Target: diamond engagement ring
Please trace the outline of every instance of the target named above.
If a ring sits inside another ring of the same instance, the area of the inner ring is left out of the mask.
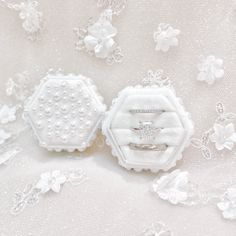
[[[129,146],[131,150],[146,151],[165,151],[167,149],[168,145],[164,144],[141,144],[129,143]]]
[[[140,121],[139,123],[139,127],[137,128],[131,128],[132,131],[139,136],[140,139],[145,139],[149,140],[151,139],[155,139],[156,135],[160,132],[162,128],[156,127],[155,128],[152,121],[146,121],[142,122]]]

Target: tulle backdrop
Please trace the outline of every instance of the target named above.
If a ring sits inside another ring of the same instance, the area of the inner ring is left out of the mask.
[[[101,11],[97,8],[95,0],[84,0],[51,1],[41,0],[39,7],[44,16],[44,26],[39,39],[34,42],[28,40],[22,28],[17,13],[0,6],[0,93],[1,103],[12,103],[11,99],[6,97],[5,84],[8,79],[27,70],[32,80],[32,86],[37,84],[50,68],[62,68],[65,73],[80,73],[93,79],[108,105],[125,86],[139,84],[147,70],[161,68],[172,79],[178,96],[182,98],[186,108],[191,113],[195,126],[195,136],[198,137],[213,124],[216,117],[215,104],[219,101],[223,102],[228,111],[236,112],[235,102],[236,76],[235,68],[236,56],[236,6],[233,0],[198,0],[194,1],[182,0],[128,0],[126,7],[113,23],[118,30],[117,40],[123,51],[124,58],[122,63],[108,66],[101,60],[75,50],[75,36],[72,28],[85,25],[90,17],[98,17]],[[139,173],[128,171],[118,166],[116,158],[112,157],[108,146],[95,145],[83,154],[50,153],[42,149],[32,137],[32,133],[28,129],[17,140],[24,150],[6,166],[0,166],[0,235],[9,236],[24,235],[78,235],[82,236],[99,235],[138,235],[153,223],[163,221],[176,235],[197,236],[220,236],[224,235],[235,236],[236,226],[234,222],[224,220],[214,205],[191,207],[173,206],[155,197],[149,190],[151,182],[161,174]],[[60,194],[50,193],[44,196],[36,206],[28,207],[19,216],[12,216],[10,212],[14,193],[37,180],[42,172],[56,169],[65,170],[82,168],[89,178],[83,183],[77,186],[65,185]],[[223,155],[217,154],[216,160],[205,160],[197,150],[190,146],[184,153],[184,157],[176,167],[189,171],[192,179],[206,189],[235,177],[236,164],[233,153],[223,152]],[[224,59],[225,78],[212,86],[196,81],[199,56],[212,54]],[[166,53],[156,52],[152,34],[161,22],[168,23],[182,31],[179,37],[179,46]],[[17,130],[23,125],[19,118],[12,130]],[[67,158],[72,155],[77,158]]]

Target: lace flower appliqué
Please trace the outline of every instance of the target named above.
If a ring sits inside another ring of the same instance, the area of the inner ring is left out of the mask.
[[[27,0],[18,4],[7,3],[6,0],[0,0],[10,9],[12,9],[19,12],[19,17],[22,21],[22,26],[26,33],[28,34],[29,38],[29,39],[34,40],[39,33],[42,28],[42,18],[43,14],[37,10],[38,5],[39,5],[38,1],[34,0]]]
[[[76,50],[86,50],[90,54],[96,57],[101,59],[105,59],[107,63],[111,65],[115,62],[121,62],[123,57],[121,50],[115,40],[115,36],[117,35],[117,29],[113,26],[112,21],[114,15],[118,15],[125,6],[125,1],[120,1],[123,3],[113,0],[106,0],[98,1],[98,7],[105,7],[105,10],[101,14],[99,18],[96,22],[89,21],[87,28],[75,28],[74,31],[78,39],[76,43]]]
[[[82,170],[71,171],[67,172],[64,173],[58,170],[53,170],[55,171],[42,173],[39,180],[35,183],[27,186],[26,187],[23,192],[19,192],[15,193],[14,200],[13,198],[14,205],[11,211],[12,214],[16,215],[23,211],[27,205],[34,205],[38,203],[41,196],[42,196],[51,190],[52,191],[56,193],[59,193],[62,185],[68,182],[72,184],[73,185],[77,185],[85,181],[87,178],[85,174]]]
[[[214,129],[214,133],[210,136],[210,140],[215,143],[215,146],[217,150],[222,150],[225,148],[231,150],[234,146],[235,141],[236,143],[236,134],[234,128],[234,124],[232,123],[230,123],[224,126],[224,125],[219,124],[215,123],[213,129]]]
[[[48,172],[41,174],[40,179],[36,185],[36,188],[41,190],[42,193],[45,193],[51,190],[56,193],[60,192],[61,186],[62,185],[66,182],[66,176],[59,171],[60,170],[54,170],[56,171]]]
[[[2,124],[6,124],[8,123],[16,120],[16,107],[8,107],[7,105],[3,105],[0,109],[0,123]]]
[[[140,236],[173,236],[173,233],[169,230],[165,224],[161,222],[157,222],[157,223],[150,225],[152,226],[144,230]]]
[[[30,77],[29,72],[25,71],[21,73],[17,73],[14,77],[15,78],[9,78],[6,84],[6,95],[10,97],[14,97],[17,101],[22,102],[31,94],[32,90],[31,82],[31,78]]]
[[[117,33],[117,28],[113,27],[109,20],[100,19],[99,21],[88,27],[88,34],[84,39],[84,43],[87,50],[93,52],[97,58],[107,58],[109,54],[113,51],[113,47],[115,46],[115,42],[113,38],[114,38]]]
[[[210,85],[214,83],[215,83],[215,81],[220,79],[223,78],[224,74],[223,64],[223,60],[212,55],[209,56],[205,58],[202,55],[200,59],[201,60],[198,66],[199,73],[197,77],[197,80],[202,81],[204,81]]]
[[[218,203],[217,206],[222,212],[224,218],[227,219],[232,220],[236,220],[236,186],[233,186],[228,188],[221,199],[221,202]]]
[[[153,191],[158,194],[159,197],[163,200],[169,201],[169,202],[173,204],[184,203],[189,198],[190,186],[189,177],[189,173],[187,172],[183,172],[178,169],[169,174],[165,175],[158,179],[153,182],[152,189]]]
[[[210,147],[210,142],[214,143],[215,145],[216,150],[221,151],[219,150],[227,149],[231,151],[233,148],[236,141],[236,133],[234,127],[234,123],[233,123],[236,118],[236,114],[235,114],[231,112],[226,113],[224,107],[222,103],[218,103],[216,106],[216,111],[218,115],[218,116],[215,121],[213,126],[209,130],[205,131],[200,139],[194,138],[192,138],[191,142],[192,146],[201,150],[202,156],[206,159],[211,159],[213,158],[212,151]]]
[[[150,70],[147,72],[147,76],[142,80],[142,84],[145,86],[151,86],[155,85],[159,87],[170,87],[172,86],[171,79],[170,81],[169,77],[165,76],[163,70],[160,70],[162,69],[154,71]]]
[[[180,30],[176,29],[175,29],[168,24],[162,23],[160,23],[158,27],[158,30],[154,32],[153,37],[156,44],[156,48],[154,48],[158,51],[167,52],[170,48],[171,47],[176,46],[174,47],[178,46],[178,40],[177,36],[180,34]]]

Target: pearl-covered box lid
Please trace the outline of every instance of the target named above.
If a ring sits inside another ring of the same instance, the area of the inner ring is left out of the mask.
[[[83,151],[90,146],[92,142],[96,137],[96,133],[103,119],[106,109],[106,105],[103,104],[103,99],[98,92],[96,87],[90,79],[80,75],[75,75],[71,74],[67,75],[59,74],[48,74],[41,82],[31,97],[26,101],[24,112],[24,118],[31,126],[41,146],[49,150],[61,151],[64,150],[71,152],[76,150]]]

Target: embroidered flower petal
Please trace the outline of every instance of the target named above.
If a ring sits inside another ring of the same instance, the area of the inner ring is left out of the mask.
[[[51,187],[52,191],[57,192],[55,193],[59,193],[61,188],[61,187],[60,183],[54,183]]]
[[[234,220],[236,220],[236,186],[231,186],[233,187],[228,188],[224,194],[221,200],[222,201],[217,204],[218,209],[222,211],[222,214],[225,219]]]
[[[218,208],[223,211],[229,208],[230,203],[228,202],[221,202],[217,204]]]
[[[234,146],[234,143],[232,142],[225,142],[224,145],[225,148],[229,150],[232,150]]]
[[[49,172],[45,172],[46,173],[42,173],[40,176],[40,178],[46,180],[50,180],[51,177],[51,173]]]
[[[156,192],[161,199],[166,200],[173,204],[176,204],[185,202],[188,198],[189,180],[189,176],[188,172],[181,172],[181,171],[177,169],[169,174],[163,176],[154,182],[153,187],[153,191]]]
[[[85,37],[84,40],[85,45],[87,49],[87,50],[91,51],[94,50],[94,49],[98,43],[98,40],[94,37],[90,35],[89,35]]]
[[[37,183],[35,187],[38,189],[40,189],[42,193],[45,193],[49,191],[50,189],[49,182],[43,179],[40,179]]]
[[[220,70],[216,70],[214,74],[217,79],[222,78],[224,75],[224,70],[222,69],[218,69]]]
[[[8,123],[16,120],[16,107],[8,107],[7,105],[3,105],[0,110],[0,123],[2,124],[6,124]]]
[[[4,144],[6,140],[10,138],[11,137],[11,133],[9,133],[2,129],[0,129],[0,145]]]

